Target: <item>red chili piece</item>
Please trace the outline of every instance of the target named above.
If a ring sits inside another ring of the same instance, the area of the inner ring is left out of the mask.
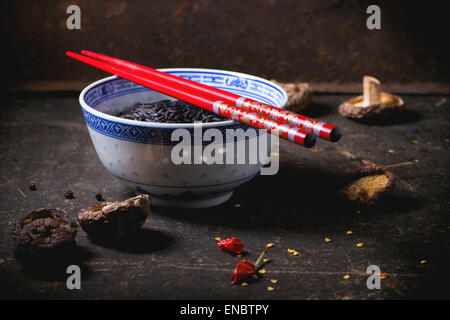
[[[225,239],[217,242],[218,247],[223,250],[226,251],[238,254],[241,254],[243,250],[244,246],[241,240],[235,237],[233,237],[229,239]]]
[[[256,273],[256,269],[254,264],[251,262],[247,260],[241,260],[236,266],[233,272],[233,274],[231,280],[231,284],[235,284],[239,281],[252,275]]]

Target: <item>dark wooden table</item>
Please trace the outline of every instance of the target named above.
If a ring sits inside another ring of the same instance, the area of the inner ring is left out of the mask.
[[[276,176],[260,176],[239,188],[227,203],[215,208],[188,211],[153,209],[142,231],[129,240],[118,243],[93,243],[81,229],[77,237],[80,254],[75,258],[82,268],[82,290],[68,290],[64,281],[23,273],[13,254],[11,231],[14,222],[31,210],[42,207],[60,207],[74,218],[79,209],[96,203],[95,194],[99,192],[109,201],[128,198],[132,193],[104,169],[93,148],[75,95],[33,95],[13,94],[3,101],[0,117],[0,298],[83,298],[214,299],[328,299],[449,298],[450,237],[449,210],[449,116],[450,96],[404,96],[408,110],[390,123],[366,125],[343,118],[337,113],[337,105],[350,96],[340,95],[318,95],[306,113],[342,127],[344,134],[342,140],[334,144],[319,141],[314,148],[309,150],[282,142],[280,149],[281,168]],[[394,169],[397,178],[395,190],[373,209],[359,209],[337,195],[336,190],[348,172],[367,161],[388,165],[413,160],[413,165]],[[246,258],[254,261],[267,243],[276,243],[267,255],[272,261],[265,266],[267,273],[246,287],[229,285],[229,280],[238,258],[220,251],[213,238],[240,237],[246,245]],[[377,264],[388,277],[382,281],[380,290],[368,290],[366,268]],[[297,249],[303,256],[297,257],[286,253],[287,248]],[[278,279],[274,292],[269,292],[270,279]],[[76,198],[68,201],[63,194],[70,189]],[[27,189],[31,181],[36,183],[37,191]],[[333,241],[324,242],[327,236]]]

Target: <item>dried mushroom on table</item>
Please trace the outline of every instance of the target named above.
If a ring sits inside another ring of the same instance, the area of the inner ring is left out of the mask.
[[[383,195],[391,191],[394,187],[395,181],[395,177],[393,173],[389,168],[371,163],[357,168],[354,173],[352,181],[345,186],[340,192],[347,196],[349,200],[354,201],[360,204],[372,206],[376,204]]]
[[[340,114],[348,118],[359,119],[371,118],[377,116],[387,116],[393,113],[404,109],[404,103],[403,99],[395,95],[381,91],[381,84],[379,80],[373,77],[368,76],[364,76],[363,81],[363,95],[355,97],[344,102],[339,107]]]
[[[13,231],[13,239],[15,243],[15,247],[14,251],[17,259],[24,267],[30,266],[36,268],[47,264],[56,260],[61,261],[63,257],[68,255],[72,249],[76,247],[75,237],[79,229],[79,226],[76,220],[71,218],[61,209],[38,209],[30,213],[15,224]]]
[[[78,220],[83,230],[91,236],[97,237],[114,235],[121,236],[133,233],[145,223],[150,211],[150,198],[147,194],[142,194],[123,201],[109,202],[104,202],[98,203],[88,208],[81,209],[78,215]]]

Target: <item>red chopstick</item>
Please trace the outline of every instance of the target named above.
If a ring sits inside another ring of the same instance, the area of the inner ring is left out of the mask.
[[[312,147],[315,143],[315,136],[311,133],[292,125],[284,123],[265,117],[253,112],[230,105],[222,101],[214,99],[210,97],[162,82],[141,73],[133,72],[128,68],[116,66],[71,52],[65,52],[68,56],[93,66],[144,86],[173,97],[195,105],[230,119],[235,120],[258,129],[266,129],[269,133],[277,135],[280,137],[306,147]]]
[[[163,81],[174,86],[179,86],[188,90],[192,90],[211,97],[217,100],[221,100],[229,104],[251,111],[256,112],[264,116],[269,117],[275,120],[296,126],[314,134],[316,136],[329,141],[334,142],[339,140],[341,136],[341,132],[339,128],[333,125],[306,117],[302,115],[269,105],[229,92],[209,86],[187,79],[156,70],[148,67],[86,50],[82,50],[81,53],[87,56],[121,67],[125,67],[130,70],[151,76],[159,81]]]

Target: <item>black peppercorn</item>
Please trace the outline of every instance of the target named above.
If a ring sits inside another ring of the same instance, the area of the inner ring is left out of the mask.
[[[75,198],[73,192],[70,190],[68,191],[64,194],[64,197],[67,199],[73,199]]]
[[[95,196],[95,197],[97,200],[98,201],[105,201],[105,200],[102,195],[101,193],[97,193]]]

